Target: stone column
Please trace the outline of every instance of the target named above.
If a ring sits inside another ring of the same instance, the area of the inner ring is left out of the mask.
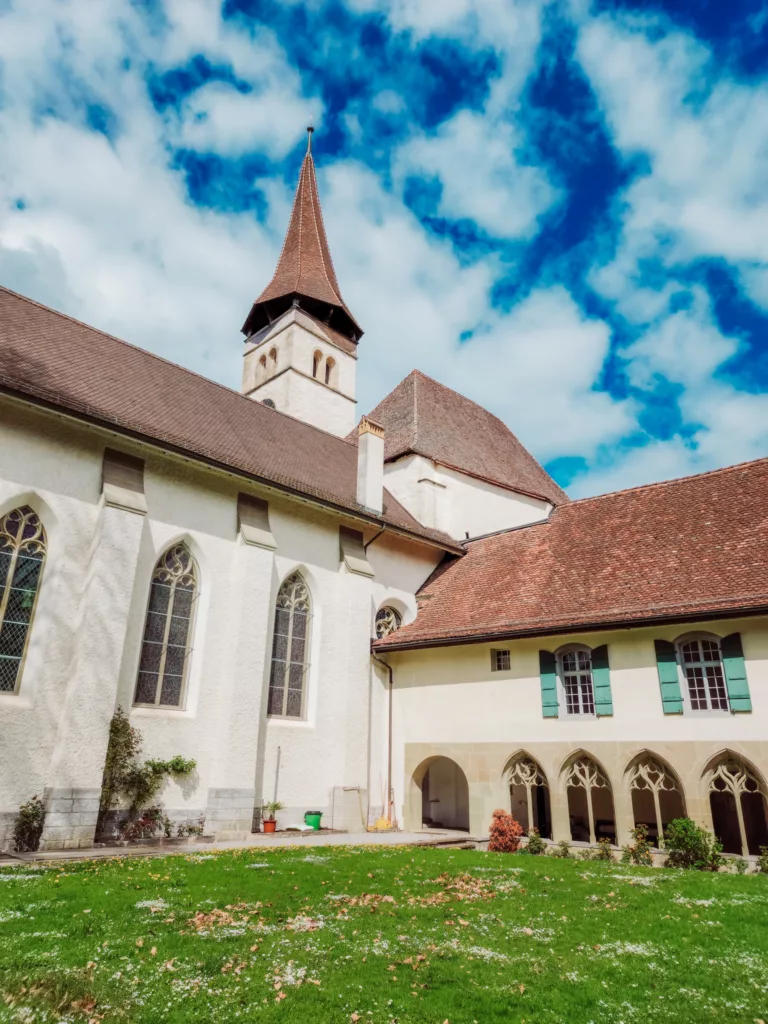
[[[143,511],[110,505],[103,499],[91,547],[79,604],[73,611],[72,631],[74,642],[63,709],[60,718],[44,794],[47,811],[41,846],[45,850],[91,846],[94,839],[110,722],[115,710],[118,685],[144,518]]]
[[[614,811],[616,831],[616,841],[618,846],[628,845],[631,841],[630,831],[634,828],[634,814],[631,793],[627,791],[625,785],[619,790],[615,790],[613,795],[614,799]]]
[[[229,685],[222,697],[218,719],[214,726],[217,734],[216,754],[212,767],[206,814],[206,832],[211,832],[220,840],[243,839],[251,835],[255,809],[262,797],[255,789],[263,686],[268,674],[265,667],[271,656],[271,593],[275,543],[270,532],[265,501],[256,506],[257,499],[250,499],[246,508],[241,495],[240,508],[241,518],[239,539],[235,549],[231,580],[230,609],[232,628],[227,638],[230,656],[224,662],[222,676],[229,676]],[[258,528],[253,524],[260,515]]]

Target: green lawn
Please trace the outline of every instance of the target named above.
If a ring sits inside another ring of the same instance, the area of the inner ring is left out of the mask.
[[[673,1022],[755,1023],[768,1017],[768,877],[701,874],[542,858],[402,847],[260,850],[13,868],[0,870],[0,1022],[206,1022],[261,1021],[455,1024]]]

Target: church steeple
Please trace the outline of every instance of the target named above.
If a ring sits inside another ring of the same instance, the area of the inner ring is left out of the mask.
[[[356,344],[363,332],[342,299],[325,232],[319,198],[311,142],[314,129],[309,126],[307,151],[302,165],[288,229],[274,276],[254,304],[241,330],[248,338],[280,316],[293,305],[297,305],[316,319],[325,323]]]

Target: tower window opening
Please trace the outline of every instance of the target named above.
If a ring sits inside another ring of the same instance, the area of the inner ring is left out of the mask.
[[[325,371],[325,385],[331,385],[334,381],[335,361],[330,357],[326,360]]]
[[[313,367],[312,374],[313,378],[317,379],[319,374],[320,365],[322,360],[322,353],[319,351],[315,351],[313,358]]]

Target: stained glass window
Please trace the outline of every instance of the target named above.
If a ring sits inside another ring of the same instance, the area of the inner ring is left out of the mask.
[[[7,513],[0,521],[0,692],[13,693],[18,689],[21,668],[26,651],[46,552],[46,538],[44,529],[37,514],[26,505]]]
[[[277,597],[268,702],[268,715],[302,719],[305,709],[306,677],[309,665],[309,639],[311,616],[311,604],[308,588],[300,573],[294,573],[283,582]]]

